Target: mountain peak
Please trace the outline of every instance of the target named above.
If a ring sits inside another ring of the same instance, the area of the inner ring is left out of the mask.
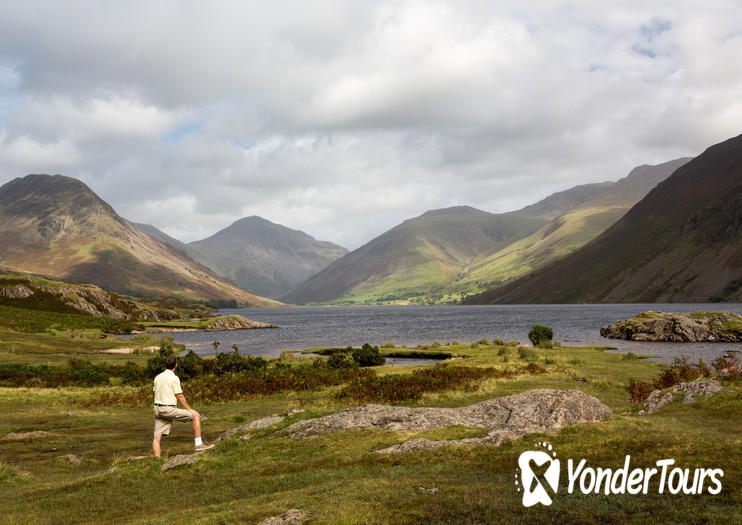
[[[429,210],[422,214],[420,217],[427,217],[447,215],[458,214],[467,214],[471,215],[478,214],[486,214],[487,212],[482,211],[467,205],[458,205],[444,208]]]

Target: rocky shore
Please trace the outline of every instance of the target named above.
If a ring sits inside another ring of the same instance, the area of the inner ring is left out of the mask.
[[[618,321],[611,325],[602,327],[600,331],[602,337],[639,341],[688,342],[742,342],[742,316],[730,313],[720,312],[668,313],[648,311],[640,314],[633,318]]]

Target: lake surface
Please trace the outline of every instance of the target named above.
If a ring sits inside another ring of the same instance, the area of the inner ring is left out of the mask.
[[[554,329],[554,338],[567,346],[601,345],[617,347],[619,351],[657,356],[659,360],[667,362],[684,355],[695,361],[701,357],[709,361],[731,349],[742,351],[742,344],[718,343],[657,343],[635,342],[603,338],[598,331],[601,327],[648,310],[672,312],[725,311],[742,314],[742,304],[719,304],[520,305],[452,306],[400,306],[304,307],[252,309],[224,309],[222,314],[239,314],[251,319],[277,324],[279,329],[267,329],[215,332],[171,332],[175,340],[202,355],[213,354],[212,341],[221,341],[220,351],[230,351],[233,344],[237,344],[241,353],[256,356],[278,356],[282,350],[302,350],[310,348],[370,344],[381,345],[387,342],[410,346],[429,344],[436,340],[442,343],[457,341],[468,343],[484,338],[514,340],[530,344],[527,335],[533,324],[544,324]]]

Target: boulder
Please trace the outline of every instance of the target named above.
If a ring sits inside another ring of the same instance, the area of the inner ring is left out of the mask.
[[[727,390],[715,379],[711,379],[707,381],[696,380],[698,381],[680,383],[664,391],[656,390],[650,393],[644,404],[644,412],[649,413],[653,413],[674,401],[677,394],[683,393],[683,403],[692,403],[696,401],[698,397],[707,397],[712,396],[722,391]]]
[[[458,408],[404,407],[372,404],[351,408],[323,417],[299,421],[280,431],[279,435],[301,439],[309,439],[326,432],[358,428],[370,428],[401,431],[425,431],[459,425],[490,430],[486,436],[452,441],[435,441],[424,439],[415,439],[378,452],[402,452],[462,444],[496,446],[531,433],[552,431],[571,424],[601,421],[611,414],[610,409],[596,398],[580,391],[541,389],[488,400],[472,405]]]
[[[194,455],[177,455],[162,465],[161,471],[165,471],[182,465],[192,464],[198,461],[198,457]]]
[[[653,312],[649,311],[641,314],[633,318],[619,321],[611,325],[600,328],[600,332],[603,337],[639,341],[692,342],[742,342],[742,317],[735,314],[720,312],[671,313]]]

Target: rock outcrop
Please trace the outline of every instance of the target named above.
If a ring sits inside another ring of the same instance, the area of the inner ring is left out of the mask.
[[[306,513],[298,509],[289,509],[280,516],[271,517],[261,521],[259,525],[300,525],[309,519],[309,515]]]
[[[597,399],[580,391],[540,389],[488,400],[469,406],[457,408],[412,408],[372,404],[347,409],[324,417],[299,421],[282,430],[279,434],[293,438],[308,439],[325,432],[358,428],[371,428],[402,431],[425,431],[459,425],[488,429],[487,436],[453,441],[433,441],[425,439],[416,439],[378,452],[400,452],[441,447],[460,444],[496,446],[531,433],[552,431],[571,424],[595,422],[605,419],[612,411]]]
[[[707,397],[712,396],[722,391],[727,390],[715,379],[711,379],[707,381],[697,381],[680,383],[666,390],[656,390],[652,391],[644,403],[644,413],[653,413],[659,410],[665,406],[675,401],[676,395],[682,393],[684,403],[691,403],[696,402],[698,397]]]
[[[251,422],[228,430],[219,435],[213,442],[216,443],[240,433],[249,430],[263,429],[281,422],[288,417],[306,411],[303,409],[290,409],[283,415],[276,414],[267,417],[258,419]],[[249,439],[249,436],[241,436],[240,439]]]
[[[235,330],[246,329],[269,328],[276,328],[276,325],[252,320],[246,318],[240,315],[227,315],[223,316],[218,316],[211,318],[206,321],[206,331],[214,331]]]
[[[6,440],[17,440],[34,439],[46,437],[53,435],[53,432],[43,431],[30,431],[32,432],[18,433],[9,433],[1,439]]]
[[[161,471],[165,471],[179,466],[188,464],[192,464],[198,461],[198,457],[194,455],[177,455],[162,465]]]
[[[742,316],[723,312],[697,312],[688,314],[680,313],[666,313],[649,311],[640,314],[633,318],[619,321],[611,325],[602,327],[600,331],[602,337],[639,341],[692,342],[742,342]]]

